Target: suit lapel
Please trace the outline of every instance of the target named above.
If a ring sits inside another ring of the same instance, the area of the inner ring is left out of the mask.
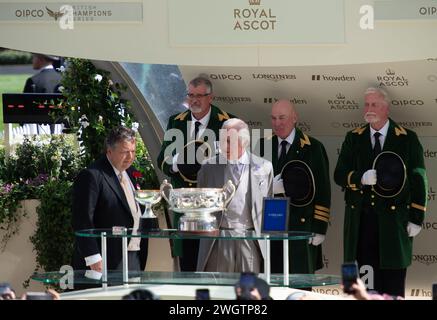
[[[390,119],[389,118],[390,123],[389,124],[389,128],[387,132],[387,135],[384,142],[383,151],[385,151],[389,150],[394,151],[398,149],[398,145],[402,140],[403,139],[398,139],[399,134],[397,135],[395,131],[397,131],[395,129],[397,126],[395,122]]]

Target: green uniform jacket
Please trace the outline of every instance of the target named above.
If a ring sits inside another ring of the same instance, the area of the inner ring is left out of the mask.
[[[335,182],[345,190],[344,244],[344,261],[354,261],[357,257],[357,246],[359,234],[360,215],[363,203],[368,203],[375,208],[378,216],[379,232],[380,268],[387,269],[394,269],[405,268],[411,264],[412,256],[412,238],[408,236],[406,228],[409,221],[420,226],[423,222],[426,209],[427,193],[427,179],[424,165],[423,150],[416,134],[412,131],[404,128],[389,119],[390,123],[382,151],[392,151],[398,154],[405,162],[407,179],[404,187],[399,194],[391,198],[385,198],[381,197],[369,189],[364,188],[361,184],[361,179],[364,172],[372,168],[372,148],[369,125],[348,132],[343,143],[334,175]]]
[[[329,171],[329,161],[324,147],[322,143],[316,139],[304,134],[300,129],[296,128],[296,132],[294,140],[287,153],[285,163],[294,160],[300,160],[306,163],[311,169],[313,173],[315,182],[315,195],[313,201],[308,205],[304,207],[300,207],[290,206],[289,230],[296,231],[306,231],[321,234],[326,234],[327,229],[330,217],[330,201],[331,197]],[[290,271],[293,273],[311,273],[323,267],[322,245],[317,246],[309,245],[307,241],[290,241],[289,245],[290,251]],[[271,141],[272,155],[272,161],[275,175],[281,174],[282,166],[278,167],[278,137],[274,135],[271,139],[261,139],[261,154],[264,155],[264,150],[268,150],[264,145]]]
[[[186,180],[181,176],[179,172],[176,173],[171,170],[172,166],[171,161],[172,157],[176,154],[176,149],[170,154],[166,154],[166,149],[176,138],[174,137],[172,141],[163,141],[159,155],[157,159],[157,163],[162,172],[166,174],[170,179],[173,188],[195,188],[197,184]],[[184,139],[183,145],[187,144],[189,135],[189,131],[187,134],[187,127],[188,121],[192,121],[191,111],[187,109],[187,111],[171,116],[168,121],[167,130],[174,129],[178,129],[182,131]],[[211,112],[209,121],[207,127],[215,133],[216,141],[219,141],[219,130],[221,129],[223,122],[231,118],[235,118],[235,116],[229,114],[215,106],[211,105]],[[182,243],[176,240],[173,244],[173,256],[182,256]],[[175,213],[173,224],[176,227],[182,214]]]

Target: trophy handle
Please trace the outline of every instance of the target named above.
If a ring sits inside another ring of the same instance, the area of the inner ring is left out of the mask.
[[[168,204],[169,202],[169,200],[165,193],[165,189],[167,188],[171,190],[173,189],[172,185],[165,179],[164,179],[160,187],[160,192],[162,196],[166,201]],[[169,193],[170,195],[170,192]]]
[[[224,206],[225,208],[227,207],[229,203],[232,199],[234,195],[236,190],[235,186],[232,182],[231,180],[228,180],[223,187],[224,192],[225,196]],[[226,196],[228,189],[232,190],[231,191],[229,196]]]

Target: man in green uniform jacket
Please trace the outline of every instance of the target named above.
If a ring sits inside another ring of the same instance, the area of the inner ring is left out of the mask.
[[[196,187],[196,180],[188,177],[180,172],[178,166],[180,162],[180,157],[179,150],[171,145],[179,140],[178,146],[183,146],[196,138],[196,140],[206,140],[210,146],[212,150],[217,150],[215,141],[219,141],[219,131],[225,121],[234,116],[226,112],[211,104],[213,98],[212,83],[206,78],[198,77],[190,81],[188,86],[187,101],[189,108],[187,111],[171,116],[167,126],[167,134],[170,133],[168,140],[165,136],[157,161],[159,167],[163,173],[170,177],[173,188],[182,188],[187,187],[192,188]],[[198,240],[188,240],[180,241],[175,240],[173,244],[173,256],[179,257],[180,267],[181,271],[196,271],[198,248]],[[174,212],[173,226],[177,228],[181,214]]]
[[[334,176],[336,182],[345,192],[344,243],[344,261],[357,261],[360,267],[364,265],[371,265],[374,274],[373,288],[379,292],[393,295],[404,296],[405,288],[406,268],[411,264],[413,239],[420,231],[426,209],[427,193],[427,179],[424,165],[423,150],[416,133],[402,127],[389,118],[389,100],[387,94],[382,89],[368,88],[365,93],[364,118],[369,124],[348,132],[342,146]],[[382,151],[392,151],[400,156],[406,166],[406,178],[405,183],[400,192],[389,197],[378,195],[372,188],[380,178],[372,168],[374,158]]]
[[[280,100],[273,104],[271,114],[272,127],[275,134],[269,139],[261,139],[261,155],[272,161],[275,176],[273,188],[273,192],[277,195],[284,194],[283,182],[280,175],[285,164],[292,160],[301,160],[310,168],[314,176],[315,192],[313,200],[305,206],[299,207],[290,205],[289,230],[313,232],[316,236],[307,241],[289,241],[289,265],[291,273],[300,273],[311,274],[323,267],[322,244],[325,238],[330,217],[330,194],[329,161],[323,144],[314,138],[307,135],[295,127],[297,120],[297,114],[292,103],[287,100]],[[283,273],[282,241],[271,241],[271,269],[273,273]],[[267,153],[270,147],[272,152],[271,157]]]

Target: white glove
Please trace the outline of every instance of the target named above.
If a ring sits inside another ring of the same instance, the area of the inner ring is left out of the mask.
[[[309,244],[312,244],[313,246],[317,246],[321,244],[325,239],[325,235],[315,233],[314,237],[313,237],[309,239]]]
[[[370,169],[372,170],[367,170],[363,175],[361,179],[361,183],[364,185],[375,185],[377,181],[376,170]]]
[[[283,179],[282,179],[280,174],[279,174],[273,178],[273,194],[276,194],[285,193],[285,190],[283,184]]]
[[[407,232],[409,237],[415,237],[421,230],[422,229],[421,226],[415,224],[410,222],[408,222],[407,228]]]
[[[179,172],[179,170],[177,166],[177,162],[179,154],[178,152],[177,154],[173,156],[172,163],[172,171],[176,173],[177,172]]]

